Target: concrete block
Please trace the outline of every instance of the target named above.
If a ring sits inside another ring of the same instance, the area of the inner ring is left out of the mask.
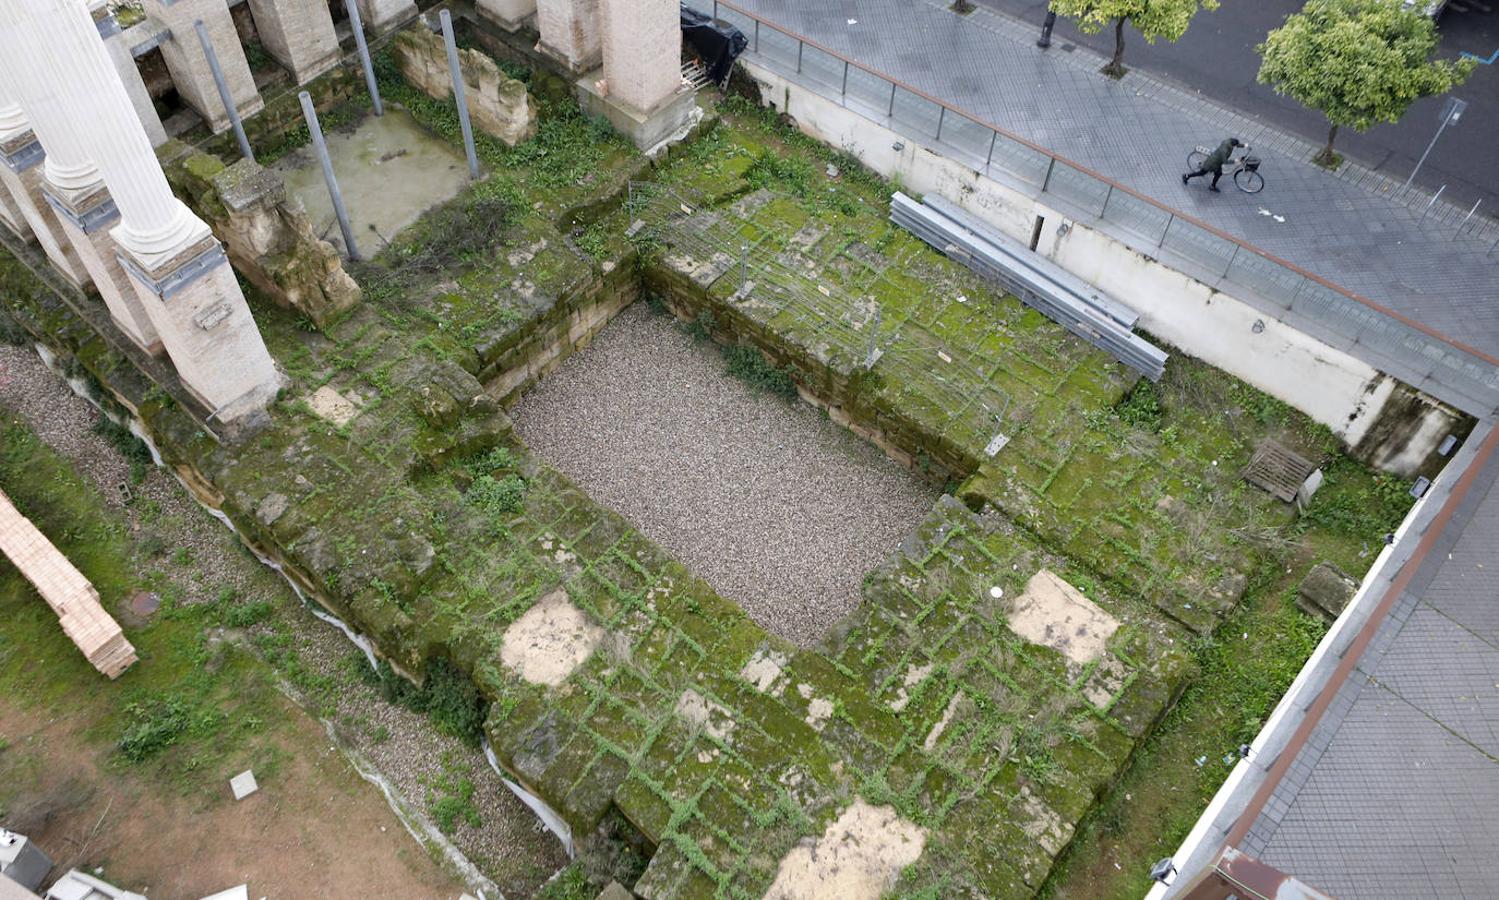
[[[641,113],[648,113],[668,103],[673,96],[682,90],[680,6],[676,0],[600,0],[603,66],[608,95],[623,106]]]
[[[578,74],[591,71],[602,64],[602,47],[600,33],[600,0],[537,0],[537,25],[540,35],[537,50],[562,64],[571,72]]]
[[[291,72],[298,84],[304,84],[334,67],[339,62],[339,46],[328,3],[323,0],[249,0],[252,16],[262,44],[268,53]]]
[[[211,70],[193,24],[200,20],[204,23],[240,116],[246,118],[260,111],[264,105],[256,87],[228,7],[222,0],[144,0],[145,13],[171,31],[173,37],[161,45],[163,58],[183,101],[202,116],[215,134],[230,128],[230,121],[219,96]]]
[[[527,19],[537,13],[537,0],[476,0],[476,12],[482,17],[497,24],[506,30],[513,32],[519,30]]]
[[[258,790],[258,785],[252,770],[246,770],[230,779],[229,784],[235,800],[242,800]]]
[[[162,343],[146,309],[135,292],[133,284],[118,260],[117,249],[108,229],[118,222],[119,214],[103,183],[99,181],[83,191],[65,191],[46,183],[44,189],[61,228],[87,272],[116,325],[138,348],[151,355],[162,352]]]
[[[641,111],[620,102],[606,92],[607,86],[600,86],[601,69],[585,75],[576,82],[577,95],[581,108],[588,114],[605,118],[615,129],[628,137],[641,151],[648,151],[660,145],[679,132],[683,132],[694,120],[697,108],[695,94],[689,90],[670,95],[665,102],[648,111]]]
[[[374,35],[382,35],[398,28],[417,16],[418,8],[413,0],[357,0],[360,13],[367,30]]]

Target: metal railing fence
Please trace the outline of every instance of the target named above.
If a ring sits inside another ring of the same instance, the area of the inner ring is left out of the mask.
[[[1194,266],[1208,281],[1238,286],[1261,300],[1271,315],[1281,316],[1416,387],[1481,417],[1499,412],[1499,360],[1179,211],[805,37],[783,28],[723,0],[714,0],[713,15],[741,29],[749,39],[752,61],[774,70],[822,96],[988,175],[999,173],[1094,219],[1094,225],[1138,249],[1167,253]]]

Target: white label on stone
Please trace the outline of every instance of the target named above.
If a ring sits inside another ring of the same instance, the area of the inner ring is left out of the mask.
[[[203,330],[210,330],[230,316],[232,311],[228,303],[220,303],[198,313],[194,318],[195,323]]]

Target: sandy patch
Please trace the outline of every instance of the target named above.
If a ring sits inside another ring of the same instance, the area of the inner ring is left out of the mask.
[[[787,661],[785,655],[771,650],[758,650],[744,666],[739,673],[742,678],[763,693],[768,692],[780,676]]]
[[[876,900],[893,886],[901,870],[918,859],[924,847],[926,834],[924,830],[900,818],[891,806],[874,807],[858,799],[814,841],[802,841],[782,860],[775,880],[766,895],[766,900],[819,900],[824,897],[845,900]]]
[[[891,709],[896,712],[902,711],[910,701],[910,691],[928,677],[934,669],[934,664],[910,665],[903,679],[903,684],[897,688],[896,695],[890,704]]]
[[[1083,665],[1103,655],[1108,640],[1119,627],[1118,621],[1106,613],[1074,587],[1045,568],[1033,575],[1008,617],[1008,625],[1016,634],[1032,642],[1058,650],[1074,665]]]
[[[359,411],[355,404],[330,386],[324,385],[306,399],[307,405],[315,414],[336,426],[342,427],[356,417]]]
[[[737,725],[726,708],[704,697],[693,689],[686,689],[680,696],[675,708],[677,714],[690,724],[700,728],[707,734],[726,743]]]
[[[959,690],[954,693],[942,716],[933,726],[926,738],[923,745],[925,750],[930,752],[935,749],[942,735],[956,714],[964,698],[963,692]]]
[[[540,600],[506,630],[501,647],[501,662],[529,682],[554,686],[560,684],[585,662],[603,637],[603,630],[569,601],[564,591],[558,589]]]

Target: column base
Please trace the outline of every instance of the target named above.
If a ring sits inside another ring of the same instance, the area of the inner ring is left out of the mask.
[[[571,75],[580,75],[591,72],[602,65],[602,50],[596,50],[583,59],[574,61],[565,51],[549,46],[544,39],[535,44],[535,50],[542,55],[558,63]]]
[[[680,135],[684,136],[688,128],[695,120],[697,109],[695,91],[683,89],[673,94],[650,110],[640,112],[598,91],[597,81],[603,77],[603,69],[596,69],[574,82],[579,103],[585,113],[605,118],[616,130],[625,135],[643,152],[650,152]]]
[[[150,353],[160,352],[161,342],[151,318],[135,292],[133,285],[117,259],[117,249],[107,229],[119,220],[119,213],[103,182],[76,191],[64,190],[49,182],[43,185],[44,194],[64,233],[86,270],[117,326],[135,345]]]
[[[213,420],[231,425],[259,417],[276,398],[282,381],[266,348],[223,249],[212,235],[191,245],[152,268],[122,248],[121,259],[142,302],[151,312],[162,341],[186,390],[211,411]]]

